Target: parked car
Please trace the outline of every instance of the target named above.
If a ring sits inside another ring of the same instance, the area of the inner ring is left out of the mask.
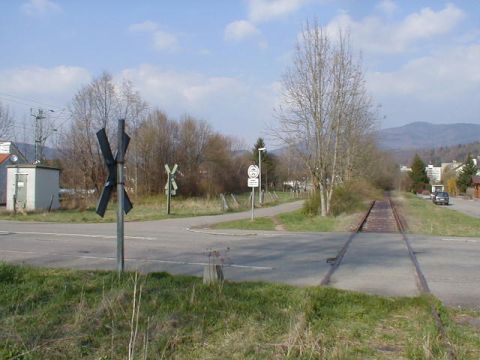
[[[449,194],[446,192],[436,192],[436,194],[432,201],[436,204],[441,204],[448,205],[449,203]]]

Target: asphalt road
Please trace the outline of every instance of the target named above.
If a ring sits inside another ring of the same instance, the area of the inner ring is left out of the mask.
[[[468,200],[457,197],[450,197],[450,203],[449,208],[453,209],[471,216],[478,217],[480,217],[480,201],[476,200]]]
[[[349,233],[290,233],[284,232],[207,230],[202,226],[217,222],[251,217],[250,212],[212,216],[144,222],[127,222],[125,226],[125,249],[127,270],[139,270],[143,272],[162,271],[178,274],[202,275],[204,266],[208,263],[207,249],[225,250],[229,247],[228,264],[224,270],[227,279],[237,281],[264,281],[284,283],[295,285],[318,285],[330,267],[326,260],[335,256],[348,238]],[[115,269],[116,224],[67,224],[0,221],[0,260],[50,267],[85,269]],[[362,233],[354,238],[340,266],[332,278],[332,286],[371,293],[395,296],[399,295],[412,296],[417,294],[415,273],[402,239],[398,234]],[[442,238],[419,236],[410,238],[423,272],[433,293],[448,305],[480,308],[480,268],[477,260],[480,256],[480,239]],[[301,207],[301,201],[255,211],[257,216],[269,216]]]

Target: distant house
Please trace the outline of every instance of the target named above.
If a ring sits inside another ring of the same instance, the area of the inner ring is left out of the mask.
[[[13,142],[7,141],[0,141],[0,204],[6,204],[6,197],[7,175],[7,166],[9,165],[26,163],[27,161],[25,157],[18,149]]]
[[[440,183],[441,181],[442,169],[441,167],[437,167],[431,164],[429,164],[425,169],[428,178],[430,179],[431,183]]]
[[[410,172],[412,171],[411,167],[409,167],[405,165],[400,165],[400,172]]]
[[[466,163],[458,162],[454,160],[452,162],[448,163],[443,163],[441,164],[442,172],[443,172],[448,168],[454,171],[456,176],[460,174],[463,169]],[[479,167],[480,163],[477,159],[478,158],[473,158],[472,160],[477,167]],[[480,175],[480,168],[477,174],[478,175]]]

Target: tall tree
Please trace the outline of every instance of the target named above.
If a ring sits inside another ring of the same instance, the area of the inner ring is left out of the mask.
[[[468,187],[471,186],[472,182],[472,177],[476,175],[478,169],[469,153],[462,169],[458,176],[457,181],[457,186],[459,190],[461,193],[465,193]]]
[[[412,162],[411,167],[412,171],[410,172],[411,186],[410,190],[414,193],[418,192],[425,189],[429,183],[429,179],[426,172],[425,164],[418,154],[416,154]]]
[[[8,139],[12,134],[14,125],[13,118],[11,114],[8,106],[2,104],[4,103],[0,102],[0,139],[8,140]]]
[[[283,80],[284,96],[282,106],[278,109],[279,127],[274,134],[295,151],[308,170],[321,200],[319,213],[323,216],[329,215],[333,191],[337,184],[352,176],[358,154],[362,152],[362,145],[365,136],[371,133],[375,120],[371,101],[366,92],[365,81],[359,58],[353,55],[348,36],[339,31],[338,35],[334,40],[315,22],[312,26],[307,22],[296,45],[293,65],[287,72]]]
[[[145,119],[139,124],[135,137],[132,141],[137,144],[137,149],[136,164],[138,171],[137,177],[138,181],[138,193],[151,195],[162,192],[165,184],[167,180],[164,165],[168,164],[172,165],[176,160],[178,136],[178,124],[174,121],[168,118],[166,114],[158,110],[154,110],[149,112]]]
[[[114,139],[116,132],[116,120],[120,118],[126,118],[127,126],[131,125],[133,117],[137,117],[145,106],[138,94],[124,84],[120,87],[116,86],[111,75],[104,73],[79,90],[74,97],[70,106],[71,126],[63,135],[63,161],[65,165],[62,176],[67,186],[83,189],[94,189],[98,192],[102,187],[106,176],[106,172],[102,156],[95,133],[101,128],[105,127],[110,139]],[[111,145],[114,151],[117,143],[112,140]]]

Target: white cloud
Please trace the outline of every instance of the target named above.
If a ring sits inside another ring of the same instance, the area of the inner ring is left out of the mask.
[[[399,27],[397,33],[397,37],[400,41],[407,42],[421,38],[428,38],[433,36],[440,35],[450,32],[464,17],[465,15],[462,10],[451,4],[447,4],[445,8],[439,12],[435,12],[429,8],[423,8],[420,12],[409,15]]]
[[[30,0],[22,5],[21,8],[24,13],[31,16],[42,15],[49,13],[61,12],[61,7],[53,1],[49,0]]]
[[[254,36],[259,34],[259,30],[250,22],[245,20],[238,20],[240,21],[235,21],[228,24],[225,29],[225,40],[234,40],[236,41],[244,39],[248,37]]]
[[[202,73],[188,72],[166,71],[156,66],[148,65],[143,65],[136,68],[125,69],[117,77],[131,80],[140,93],[152,106],[166,111],[170,116],[177,117],[187,113],[210,122],[215,129],[226,134],[233,134],[244,137],[253,142],[260,134],[264,127],[264,122],[271,119],[275,98],[271,88],[262,86],[241,78],[224,76],[208,76]]]
[[[412,60],[395,72],[373,72],[369,74],[368,84],[371,90],[378,95],[406,95],[430,101],[444,101],[465,96],[472,91],[480,94],[480,68],[477,63],[480,58],[480,45],[471,45],[467,47],[449,48],[432,55]]]
[[[41,95],[46,97],[48,96],[54,98],[59,97],[64,100],[66,96],[71,97],[82,85],[90,81],[91,77],[90,73],[85,69],[80,67],[66,66],[61,65],[53,68],[33,67],[28,67],[8,69],[0,71],[0,91],[20,96]]]
[[[152,39],[152,43],[154,48],[159,51],[174,51],[179,49],[178,39],[176,35],[172,33],[159,29],[160,27],[157,23],[149,20],[138,23],[133,24],[129,26],[129,31],[134,32],[145,32],[150,34]]]
[[[217,99],[224,92],[241,92],[244,88],[238,79],[229,77],[208,77],[200,73],[188,72],[165,71],[158,67],[150,65],[143,65],[137,68],[127,69],[121,72],[120,77],[131,80],[146,98],[151,103],[183,110],[192,109],[203,106],[203,101]]]
[[[394,23],[377,16],[369,16],[359,21],[355,21],[350,15],[343,13],[334,18],[327,26],[327,31],[335,35],[339,28],[350,30],[352,41],[358,48],[366,52],[391,53],[398,53],[407,50],[410,45],[422,39],[428,39],[437,36],[446,34],[450,32],[458,25],[465,15],[463,11],[451,4],[447,4],[445,8],[436,12],[429,8],[425,8],[415,13],[410,14],[400,22]]]
[[[173,34],[164,31],[158,30],[153,33],[153,42],[154,48],[161,51],[166,50],[177,50],[178,48],[178,41],[177,37]]]
[[[145,21],[140,23],[136,23],[129,26],[129,31],[136,32],[141,32],[145,31],[147,32],[151,32],[155,31],[158,27],[158,24],[152,21],[148,20]]]
[[[407,63],[398,70],[390,72],[372,72],[367,74],[367,85],[376,100],[383,104],[386,115],[392,124],[406,123],[421,120],[435,122],[478,122],[478,113],[480,113],[480,69],[477,62],[480,57],[480,45],[476,44],[463,47],[446,48],[432,55],[412,60]]]
[[[256,22],[263,22],[271,20],[280,17],[285,16],[297,10],[309,0],[248,0],[248,16],[251,21]]]
[[[389,16],[396,12],[396,11],[398,8],[397,4],[392,0],[382,0],[377,4],[376,8],[385,14]]]

